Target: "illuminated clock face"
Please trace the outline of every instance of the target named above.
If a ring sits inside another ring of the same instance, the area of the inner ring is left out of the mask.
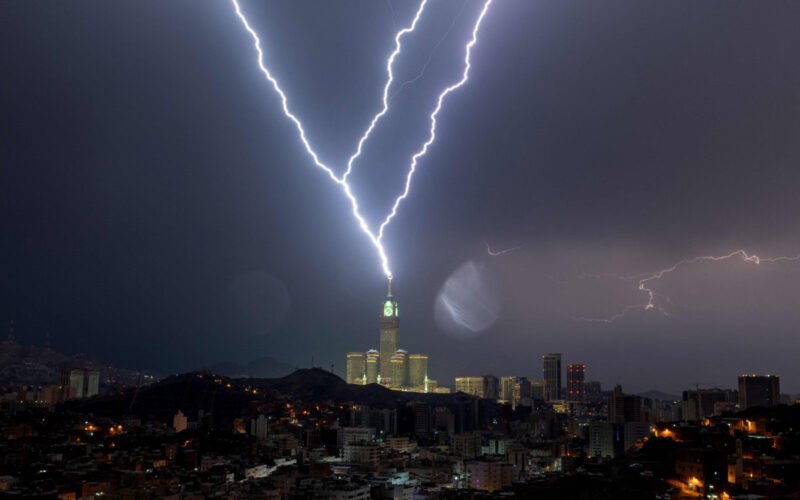
[[[394,310],[393,312],[393,307],[391,303],[390,302],[386,302],[384,308],[384,315],[388,317],[393,315]]]

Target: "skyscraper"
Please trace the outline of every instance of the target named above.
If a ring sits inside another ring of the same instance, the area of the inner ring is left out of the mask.
[[[483,398],[485,397],[485,390],[484,377],[455,377],[455,388],[456,392],[463,392],[463,393]]]
[[[615,423],[642,422],[641,397],[637,395],[632,395],[624,394],[620,385],[616,385],[610,398],[608,404],[608,421]]]
[[[499,397],[499,381],[497,377],[492,375],[484,375],[484,397],[487,399],[492,399],[497,400]]]
[[[500,378],[500,386],[498,402],[501,403],[510,404],[514,405],[514,392],[513,388],[516,381],[518,377],[510,376],[504,376]]]
[[[409,356],[407,351],[399,348],[398,334],[399,326],[398,304],[392,293],[392,281],[390,277],[386,297],[383,303],[379,325],[380,341],[378,350],[371,349],[366,352],[351,352],[347,354],[347,382],[357,384],[365,384],[378,383],[392,389],[428,392],[436,388],[436,381],[428,378],[428,356],[423,354],[414,354]]]
[[[586,364],[567,364],[567,401],[574,402],[585,402],[585,380]]]
[[[380,320],[380,372],[381,378],[391,378],[391,359],[399,347],[398,338],[399,322],[397,301],[393,298],[391,286],[392,281],[389,277],[386,300],[383,302]]]
[[[545,394],[545,389],[544,391],[545,384],[543,380],[530,380],[531,390],[531,396],[533,400],[544,400]]]
[[[409,372],[408,357],[408,352],[399,348],[390,359],[391,369],[391,387],[396,388],[403,388],[408,387]]]
[[[766,407],[776,405],[780,403],[780,380],[778,376],[774,375],[742,375],[738,378],[739,392],[739,403],[742,409],[746,409],[755,406],[761,406]]]
[[[428,356],[423,354],[409,354],[409,387],[424,387],[428,372]]]
[[[543,356],[543,376],[545,384],[545,400],[548,401],[560,399],[562,385],[561,370],[561,361],[562,357],[560,353],[551,353]]]
[[[378,382],[379,366],[379,351],[373,349],[369,349],[366,354],[366,383],[369,384]]]
[[[511,404],[513,408],[521,404],[528,406],[532,406],[531,395],[532,397],[530,381],[526,377],[512,376],[503,376],[500,382],[499,401],[507,404]]]
[[[364,384],[364,377],[366,373],[366,357],[364,352],[348,352],[347,355],[346,377],[349,384]]]
[[[63,367],[61,373],[61,385],[63,393],[63,399],[82,398],[88,398],[97,395],[99,391],[99,371],[90,369]]]

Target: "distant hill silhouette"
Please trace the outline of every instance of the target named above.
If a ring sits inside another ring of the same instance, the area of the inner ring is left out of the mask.
[[[112,380],[120,384],[137,384],[139,377],[139,371],[117,367],[89,355],[81,353],[69,355],[54,350],[47,346],[25,345],[12,340],[0,341],[0,379],[5,384],[42,385],[59,384],[61,367],[75,367],[99,370],[101,383]]]
[[[334,403],[349,402],[368,405],[375,408],[398,408],[411,401],[427,401],[434,405],[449,405],[472,400],[472,396],[461,393],[451,394],[424,394],[393,391],[374,383],[364,386],[350,385],[334,374],[318,368],[298,370],[284,377],[269,379],[237,379],[201,372],[188,373],[169,377],[157,383],[117,394],[101,396],[85,400],[74,400],[66,403],[67,409],[109,417],[133,416],[169,422],[179,409],[192,418],[200,410],[213,413],[215,421],[228,421],[239,416],[248,409],[253,401],[283,397],[299,401],[319,402],[330,401]],[[258,389],[255,395],[237,387],[239,382]]]
[[[319,368],[299,369],[288,376],[276,379],[253,380],[249,381],[253,386],[265,391],[273,391],[280,396],[289,397],[300,400],[313,401],[353,402],[359,404],[364,404],[377,408],[394,408],[402,406],[411,401],[424,401],[439,405],[446,405],[461,401],[467,401],[475,398],[462,393],[448,394],[429,394],[395,391],[377,384],[359,385],[348,384],[335,374]]]
[[[142,387],[138,389],[132,388],[121,394],[110,394],[87,399],[68,401],[65,405],[68,409],[106,417],[116,417],[129,416],[169,422],[179,409],[193,419],[199,410],[210,412],[224,420],[235,418],[254,398],[253,394],[227,387],[230,379],[199,372],[195,372],[168,377],[157,383]],[[222,380],[218,384],[215,380]]]
[[[233,362],[224,362],[209,366],[204,368],[204,370],[234,378],[275,378],[284,376],[293,372],[295,368],[288,364],[280,362],[268,356],[264,356],[248,363],[244,364]]]

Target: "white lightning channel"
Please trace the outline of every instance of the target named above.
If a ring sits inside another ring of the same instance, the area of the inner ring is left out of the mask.
[[[492,250],[488,242],[484,241],[485,246],[487,251],[487,254],[492,257],[495,257],[510,253],[522,248],[522,245],[520,245],[509,248],[498,250]]]
[[[346,170],[342,178],[345,182],[352,171],[354,161],[362,154],[363,146],[371,134],[382,117],[388,112],[389,106],[389,90],[393,82],[394,78],[392,67],[395,59],[401,52],[401,40],[403,36],[410,32],[414,31],[427,3],[427,0],[422,0],[410,26],[399,31],[395,37],[395,48],[388,59],[386,67],[388,78],[384,87],[382,100],[383,106],[381,110],[372,119],[369,125],[359,140],[357,146],[355,153],[349,158]]]
[[[622,280],[628,280],[644,276],[638,280],[638,290],[647,295],[647,301],[639,304],[628,305],[618,313],[608,318],[574,318],[578,320],[595,322],[612,323],[623,318],[630,312],[636,310],[642,310],[646,311],[654,309],[669,317],[668,312],[658,304],[656,298],[660,295],[652,289],[652,282],[658,280],[681,267],[698,263],[711,261],[713,262],[727,260],[738,256],[742,261],[752,263],[757,265],[763,263],[772,263],[784,261],[800,261],[800,255],[791,256],[763,257],[753,254],[748,254],[743,248],[724,255],[717,256],[709,255],[693,257],[679,261],[671,266],[650,274],[641,274],[630,276],[623,276],[611,274],[596,275],[596,277],[605,277],[610,276]],[[668,301],[669,297],[663,297]]]
[[[394,79],[392,67],[395,60],[401,52],[401,39],[407,34],[414,31],[428,0],[422,0],[410,25],[399,31],[395,37],[395,48],[388,58],[386,68],[388,78],[383,91],[382,108],[371,120],[369,125],[358,141],[355,153],[349,158],[345,172],[341,177],[337,176],[333,169],[322,162],[310,143],[300,120],[290,109],[287,96],[264,63],[264,55],[259,37],[246,18],[237,0],[230,0],[237,15],[245,28],[252,38],[258,57],[259,68],[279,96],[284,114],[293,122],[304,147],[316,166],[325,172],[332,181],[339,185],[350,202],[352,214],[356,219],[360,228],[369,239],[379,255],[383,271],[388,278],[393,277],[382,241],[385,229],[395,216],[401,203],[409,194],[411,181],[419,159],[426,154],[436,137],[437,116],[441,109],[446,96],[466,83],[469,75],[471,51],[477,40],[477,32],[492,0],[486,0],[474,27],[470,41],[466,44],[465,67],[461,79],[448,87],[439,95],[436,107],[430,115],[431,124],[429,137],[420,150],[413,155],[402,194],[397,198],[389,214],[381,224],[377,236],[371,229],[365,218],[361,215],[357,199],[353,194],[346,179],[352,171],[354,162],[361,154],[365,143],[381,119],[388,111],[390,98],[389,91]]]
[[[481,24],[493,0],[485,0],[485,2],[472,31],[472,35],[470,40],[466,45],[464,62],[465,66],[461,79],[447,87],[438,97],[436,106],[430,116],[431,125],[429,132],[429,138],[417,152],[412,157],[403,192],[395,201],[389,214],[381,224],[379,228],[377,240],[379,244],[384,235],[385,229],[392,220],[397,214],[398,209],[403,200],[407,198],[410,191],[411,183],[412,179],[417,167],[419,159],[426,154],[429,148],[436,139],[436,133],[437,117],[442,108],[444,100],[450,93],[461,87],[468,81],[469,73],[471,66],[471,57],[472,49],[477,42],[477,35]]]
[[[246,18],[237,0],[231,0],[236,13],[245,28],[252,37],[258,56],[258,66],[280,98],[284,114],[293,122],[306,151],[316,166],[324,171],[332,181],[341,186],[343,191],[350,202],[353,215],[356,219],[360,228],[365,234],[378,252],[383,271],[388,278],[392,276],[386,253],[380,241],[372,231],[364,218],[360,213],[359,207],[356,197],[352,194],[347,178],[352,168],[353,161],[360,155],[363,144],[371,133],[378,121],[388,111],[388,90],[393,80],[392,66],[395,59],[401,50],[401,40],[404,35],[414,30],[428,1],[422,1],[410,26],[399,31],[395,37],[395,48],[387,62],[388,80],[384,88],[383,101],[384,107],[372,120],[367,130],[359,141],[356,153],[350,158],[346,172],[340,179],[333,170],[322,162],[310,143],[300,120],[289,108],[287,96],[264,63],[264,55],[259,37]]]
[[[467,4],[467,0],[464,0],[458,14],[453,19],[448,28],[431,50],[427,59],[418,74],[414,77],[400,84],[397,89],[393,92],[389,98],[391,101],[407,87],[414,84],[422,78],[426,72],[436,53],[439,47],[452,31],[463,13]]]

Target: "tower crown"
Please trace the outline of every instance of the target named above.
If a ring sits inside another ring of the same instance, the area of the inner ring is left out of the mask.
[[[392,291],[392,279],[393,278],[389,277],[387,283],[387,295],[382,307],[382,318],[398,318],[398,305],[396,300],[394,299]]]

